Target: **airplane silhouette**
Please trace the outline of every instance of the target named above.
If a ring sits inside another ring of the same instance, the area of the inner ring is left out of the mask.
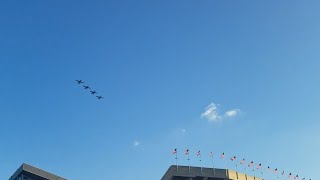
[[[92,89],[88,86],[83,86],[85,90],[86,89]]]
[[[96,96],[98,100],[99,99],[103,99],[103,96]]]
[[[90,91],[92,95],[97,94],[99,94],[95,91]]]
[[[81,80],[76,80],[78,84],[85,83]]]

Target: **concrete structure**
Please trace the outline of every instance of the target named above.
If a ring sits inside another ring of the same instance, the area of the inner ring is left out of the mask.
[[[202,168],[202,172],[200,167],[190,167],[190,170],[188,166],[177,166],[173,165],[169,167],[169,168],[162,178],[161,180],[261,180],[263,179],[247,175],[242,173],[227,169],[224,169]]]
[[[63,178],[50,173],[27,164],[22,164],[18,170],[8,179],[11,180],[67,180]]]

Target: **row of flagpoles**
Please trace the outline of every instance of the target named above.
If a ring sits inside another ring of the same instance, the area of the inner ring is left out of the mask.
[[[252,161],[248,163],[247,163],[245,159],[244,158],[238,163],[244,167],[245,172],[247,171],[247,167],[251,169],[252,167],[253,175],[254,176],[256,176],[255,172],[259,170],[263,179],[264,174],[263,173],[263,167],[261,163],[258,164],[255,169],[254,162]],[[287,179],[292,179],[299,180],[299,175],[293,175],[290,171],[290,173],[286,175],[286,172],[283,170],[281,174],[282,178]],[[270,179],[272,178],[272,174],[277,175],[277,179],[279,179],[279,170],[276,168],[272,170],[272,172],[271,174],[271,168],[268,166],[267,165],[266,172],[270,174]],[[187,157],[189,169],[189,174],[190,172],[190,153],[189,149],[187,149],[184,151],[184,155]],[[238,166],[237,157],[235,156],[233,156],[229,159],[234,163],[236,170],[237,172],[238,170]],[[172,152],[175,156],[176,163],[177,169],[178,171],[178,151],[176,147]],[[201,150],[197,151],[196,156],[199,157],[201,171],[202,173],[202,161]],[[213,171],[215,169],[214,162],[214,156],[212,150],[209,154],[210,159],[211,159]],[[225,153],[224,152],[220,155],[220,159],[223,160],[224,160],[225,167],[227,170],[227,162]],[[306,178],[305,177],[300,180],[306,180]]]

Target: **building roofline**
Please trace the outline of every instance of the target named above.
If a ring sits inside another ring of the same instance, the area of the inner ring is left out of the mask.
[[[48,172],[32,166],[25,163],[23,163],[9,179],[10,180],[14,180],[17,176],[23,172],[31,173],[31,174],[50,180],[68,180],[64,178],[63,178]]]
[[[192,178],[201,177],[213,178],[231,180],[235,179],[258,180],[263,180],[260,178],[248,175],[243,173],[228,169],[224,169],[210,168],[204,167],[182,166],[171,165],[168,169],[167,171],[161,179],[162,180],[171,180],[175,177],[188,177]]]

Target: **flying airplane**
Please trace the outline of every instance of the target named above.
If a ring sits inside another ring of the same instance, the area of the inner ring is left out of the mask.
[[[95,91],[90,91],[92,95],[97,94],[99,94]]]
[[[86,89],[92,89],[88,86],[83,86],[85,90]]]
[[[76,80],[78,84],[80,84],[85,83],[81,80]]]
[[[103,99],[103,96],[96,96],[98,100],[99,99]]]

